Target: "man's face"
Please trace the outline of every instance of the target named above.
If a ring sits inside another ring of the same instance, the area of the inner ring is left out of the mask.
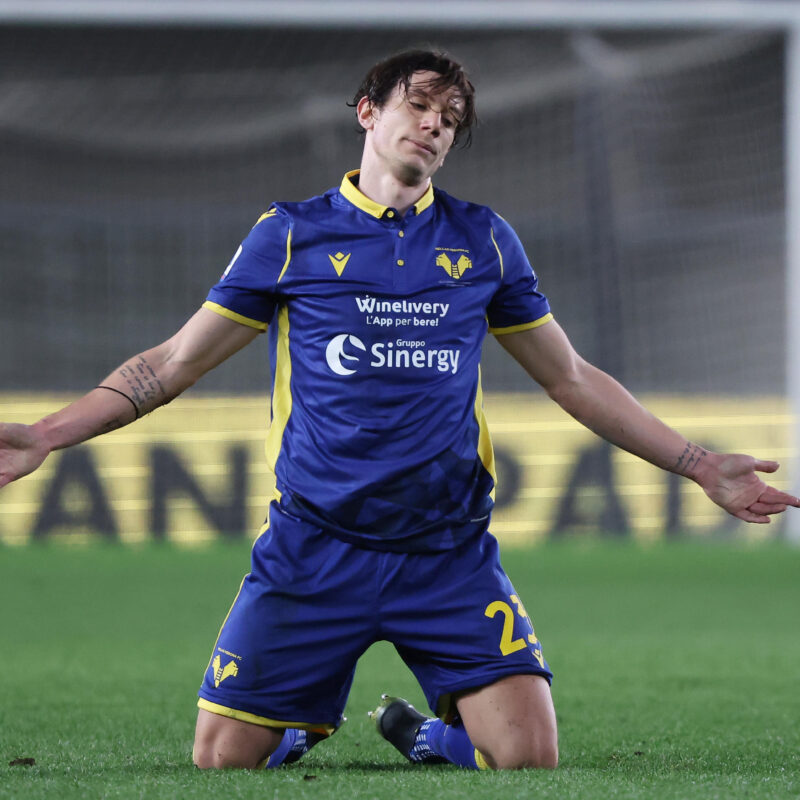
[[[364,97],[358,105],[358,119],[367,132],[365,148],[370,148],[396,179],[408,186],[415,186],[426,182],[439,168],[453,143],[458,120],[463,110],[463,102],[454,87],[438,93],[430,85],[439,77],[435,72],[422,71],[413,73],[407,91],[401,83],[396,86],[382,108],[376,108]]]

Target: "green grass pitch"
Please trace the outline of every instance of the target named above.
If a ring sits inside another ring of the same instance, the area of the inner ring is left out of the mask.
[[[228,545],[193,551],[154,546],[140,548],[40,546],[0,550],[0,642],[0,797],[23,798],[337,798],[548,798],[798,798],[800,788],[800,551],[785,547],[682,544],[647,547],[572,543],[505,552],[506,566],[531,615],[555,674],[554,693],[560,725],[561,765],[557,772],[469,773],[450,766],[416,768],[406,764],[372,729],[365,715],[383,691],[402,694],[424,708],[419,688],[388,645],[375,645],[360,662],[343,729],[294,766],[266,773],[198,772],[190,764],[196,690],[221,621],[247,567],[248,546]],[[24,757],[36,759],[33,766],[9,766],[10,761]]]

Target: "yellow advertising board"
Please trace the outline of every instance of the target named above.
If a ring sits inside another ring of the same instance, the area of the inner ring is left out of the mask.
[[[105,538],[131,543],[157,539],[189,544],[203,543],[221,537],[255,536],[263,521],[272,489],[272,477],[263,452],[270,407],[264,397],[210,397],[190,394],[134,424],[75,448],[52,454],[38,471],[0,491],[0,543],[17,546],[34,540],[55,539],[78,543]],[[693,483],[673,476],[606,445],[540,394],[487,394],[484,403],[498,462],[497,504],[491,529],[504,544],[532,544],[548,537],[587,535],[625,536],[645,540],[678,534],[708,535],[720,531],[756,538],[768,536],[776,526],[740,526],[707,500]],[[653,397],[642,398],[653,412],[697,443],[717,450],[743,452],[780,461],[789,459],[790,421],[787,403],[781,398]],[[30,423],[66,404],[72,398],[60,396],[0,395],[0,421]],[[770,482],[781,488],[790,489],[779,472]]]

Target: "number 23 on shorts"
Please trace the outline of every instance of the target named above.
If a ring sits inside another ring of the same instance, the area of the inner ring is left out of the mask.
[[[509,599],[516,607],[516,613],[530,625],[531,632],[527,636],[527,641],[522,638],[513,638],[514,628],[515,612],[508,603],[498,600],[491,603],[485,608],[485,616],[491,618],[503,614],[503,624],[499,646],[502,655],[506,656],[530,646],[531,651],[539,663],[543,665],[543,657],[541,653],[541,647],[536,636],[530,619],[525,609],[517,595],[512,594]]]

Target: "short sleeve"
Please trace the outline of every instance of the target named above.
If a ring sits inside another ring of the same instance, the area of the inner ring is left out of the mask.
[[[273,316],[277,302],[277,284],[288,266],[291,253],[291,222],[287,214],[274,206],[261,217],[240,246],[217,284],[211,288],[203,307],[243,324],[265,331]]]
[[[500,335],[537,327],[552,319],[549,303],[545,295],[538,290],[538,280],[529,262],[519,238],[509,224],[499,216],[493,215],[490,235],[501,273],[501,285],[489,303],[487,314],[490,334]]]

